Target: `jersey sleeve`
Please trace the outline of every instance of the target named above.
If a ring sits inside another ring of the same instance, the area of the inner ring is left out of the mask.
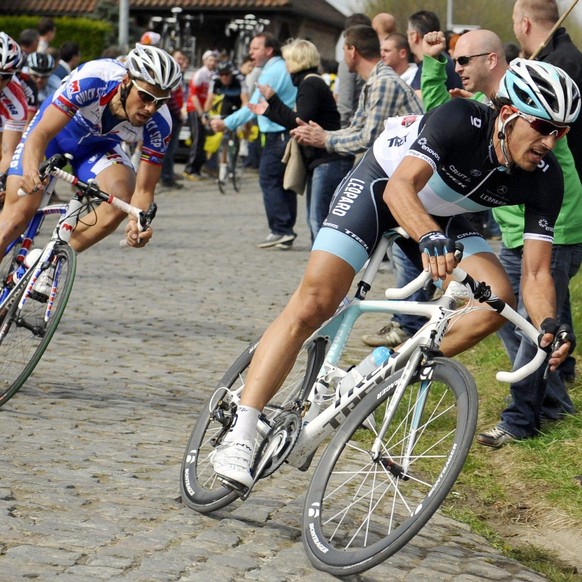
[[[406,155],[422,159],[428,163],[435,172],[448,152],[472,151],[476,140],[483,139],[483,134],[487,126],[486,114],[477,104],[465,99],[457,99],[441,105],[425,115],[423,121],[424,125],[421,129],[418,137],[411,146]]]
[[[554,227],[561,209],[564,195],[564,181],[562,172],[553,153],[549,153],[542,161],[538,168],[530,177],[530,185],[524,194],[525,220],[523,239],[553,242],[554,236]]]
[[[172,129],[172,124],[171,117],[167,108],[163,107],[151,118],[144,128],[143,137],[143,143],[141,157],[141,161],[156,165],[161,165],[164,156],[167,150],[171,135]]]
[[[80,108],[85,107],[103,99],[111,99],[110,93],[117,88],[118,82],[110,86],[104,75],[100,75],[100,69],[91,62],[90,66],[79,67],[68,77],[66,82],[59,88],[53,96],[53,104],[64,113],[72,118]]]

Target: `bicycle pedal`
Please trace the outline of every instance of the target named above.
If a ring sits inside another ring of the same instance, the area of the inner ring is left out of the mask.
[[[239,494],[243,500],[247,498],[251,491],[252,487],[247,487],[235,481],[223,476],[218,476],[218,480],[225,486],[230,489]]]

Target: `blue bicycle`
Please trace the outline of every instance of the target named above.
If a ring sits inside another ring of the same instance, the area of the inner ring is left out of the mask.
[[[64,156],[56,155],[45,162],[40,170],[41,179],[50,177],[39,208],[22,234],[9,246],[0,264],[0,407],[4,404],[19,390],[35,368],[51,340],[62,317],[72,289],[76,272],[76,254],[69,244],[72,233],[81,219],[89,214],[98,202],[107,203],[137,218],[142,230],[149,227],[157,209],[155,203],[146,212],[100,190],[96,181],[83,182],[62,169],[68,162]],[[74,185],[74,194],[68,204],[49,204],[57,178]],[[55,215],[60,217],[48,242],[44,245],[35,246],[46,218]]]

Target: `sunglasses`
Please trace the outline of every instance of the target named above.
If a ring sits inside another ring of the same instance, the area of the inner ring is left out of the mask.
[[[12,73],[0,73],[0,81],[11,80],[14,74]]]
[[[570,126],[559,126],[547,121],[525,114],[520,111],[516,111],[517,115],[527,121],[532,129],[544,136],[555,135],[556,139],[559,139],[569,132]]]
[[[170,96],[161,97],[157,97],[141,87],[137,83],[133,78],[131,81],[134,87],[136,88],[138,97],[143,103],[148,104],[154,104],[155,108],[158,109],[166,103],[170,98]]]
[[[490,54],[491,53],[479,53],[481,54],[477,54],[468,56],[463,56],[456,58],[452,59],[455,64],[457,64],[457,63],[462,66],[466,66],[470,61],[471,59],[482,56],[486,56]]]

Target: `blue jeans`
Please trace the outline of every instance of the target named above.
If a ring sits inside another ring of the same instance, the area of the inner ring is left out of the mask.
[[[396,287],[403,287],[418,276],[421,272],[418,268],[408,257],[396,243],[392,247],[392,258],[396,275]],[[393,314],[393,320],[396,321],[407,335],[412,336],[426,322],[426,318],[420,316],[401,314]],[[431,298],[431,293],[422,289],[409,297],[408,300],[415,301],[429,301]]]
[[[294,234],[293,228],[295,224],[297,215],[297,196],[295,192],[283,189],[283,179],[286,166],[281,160],[283,156],[286,144],[289,138],[288,132],[264,133],[264,143],[259,168],[259,183],[262,190],[264,204],[270,231],[275,234]]]
[[[538,371],[521,381],[510,385],[512,401],[501,414],[501,421],[499,426],[518,439],[528,438],[536,435],[540,428],[542,418],[553,420],[574,412],[574,407],[558,371],[548,373],[544,380],[545,366],[542,366]],[[561,323],[572,323],[561,319],[565,310],[569,313],[569,303],[568,285],[571,278],[578,272],[582,259],[582,243],[573,245],[557,245],[553,247],[551,268],[556,290],[556,305]],[[506,324],[498,333],[515,368],[519,368],[532,359],[537,348],[510,324]],[[502,245],[498,257],[508,274],[518,301],[518,311],[523,317],[527,315],[519,289],[521,276],[521,259],[522,249],[508,249]]]
[[[314,167],[313,172],[309,173],[306,188],[307,223],[310,229],[312,242],[314,241],[321,226],[328,214],[330,203],[336,188],[351,169],[353,165],[354,158],[350,157],[343,157]]]
[[[162,170],[161,174],[162,180],[174,182],[174,159],[179,143],[179,136],[182,123],[179,118],[172,118],[172,133],[168,147],[162,163]]]

